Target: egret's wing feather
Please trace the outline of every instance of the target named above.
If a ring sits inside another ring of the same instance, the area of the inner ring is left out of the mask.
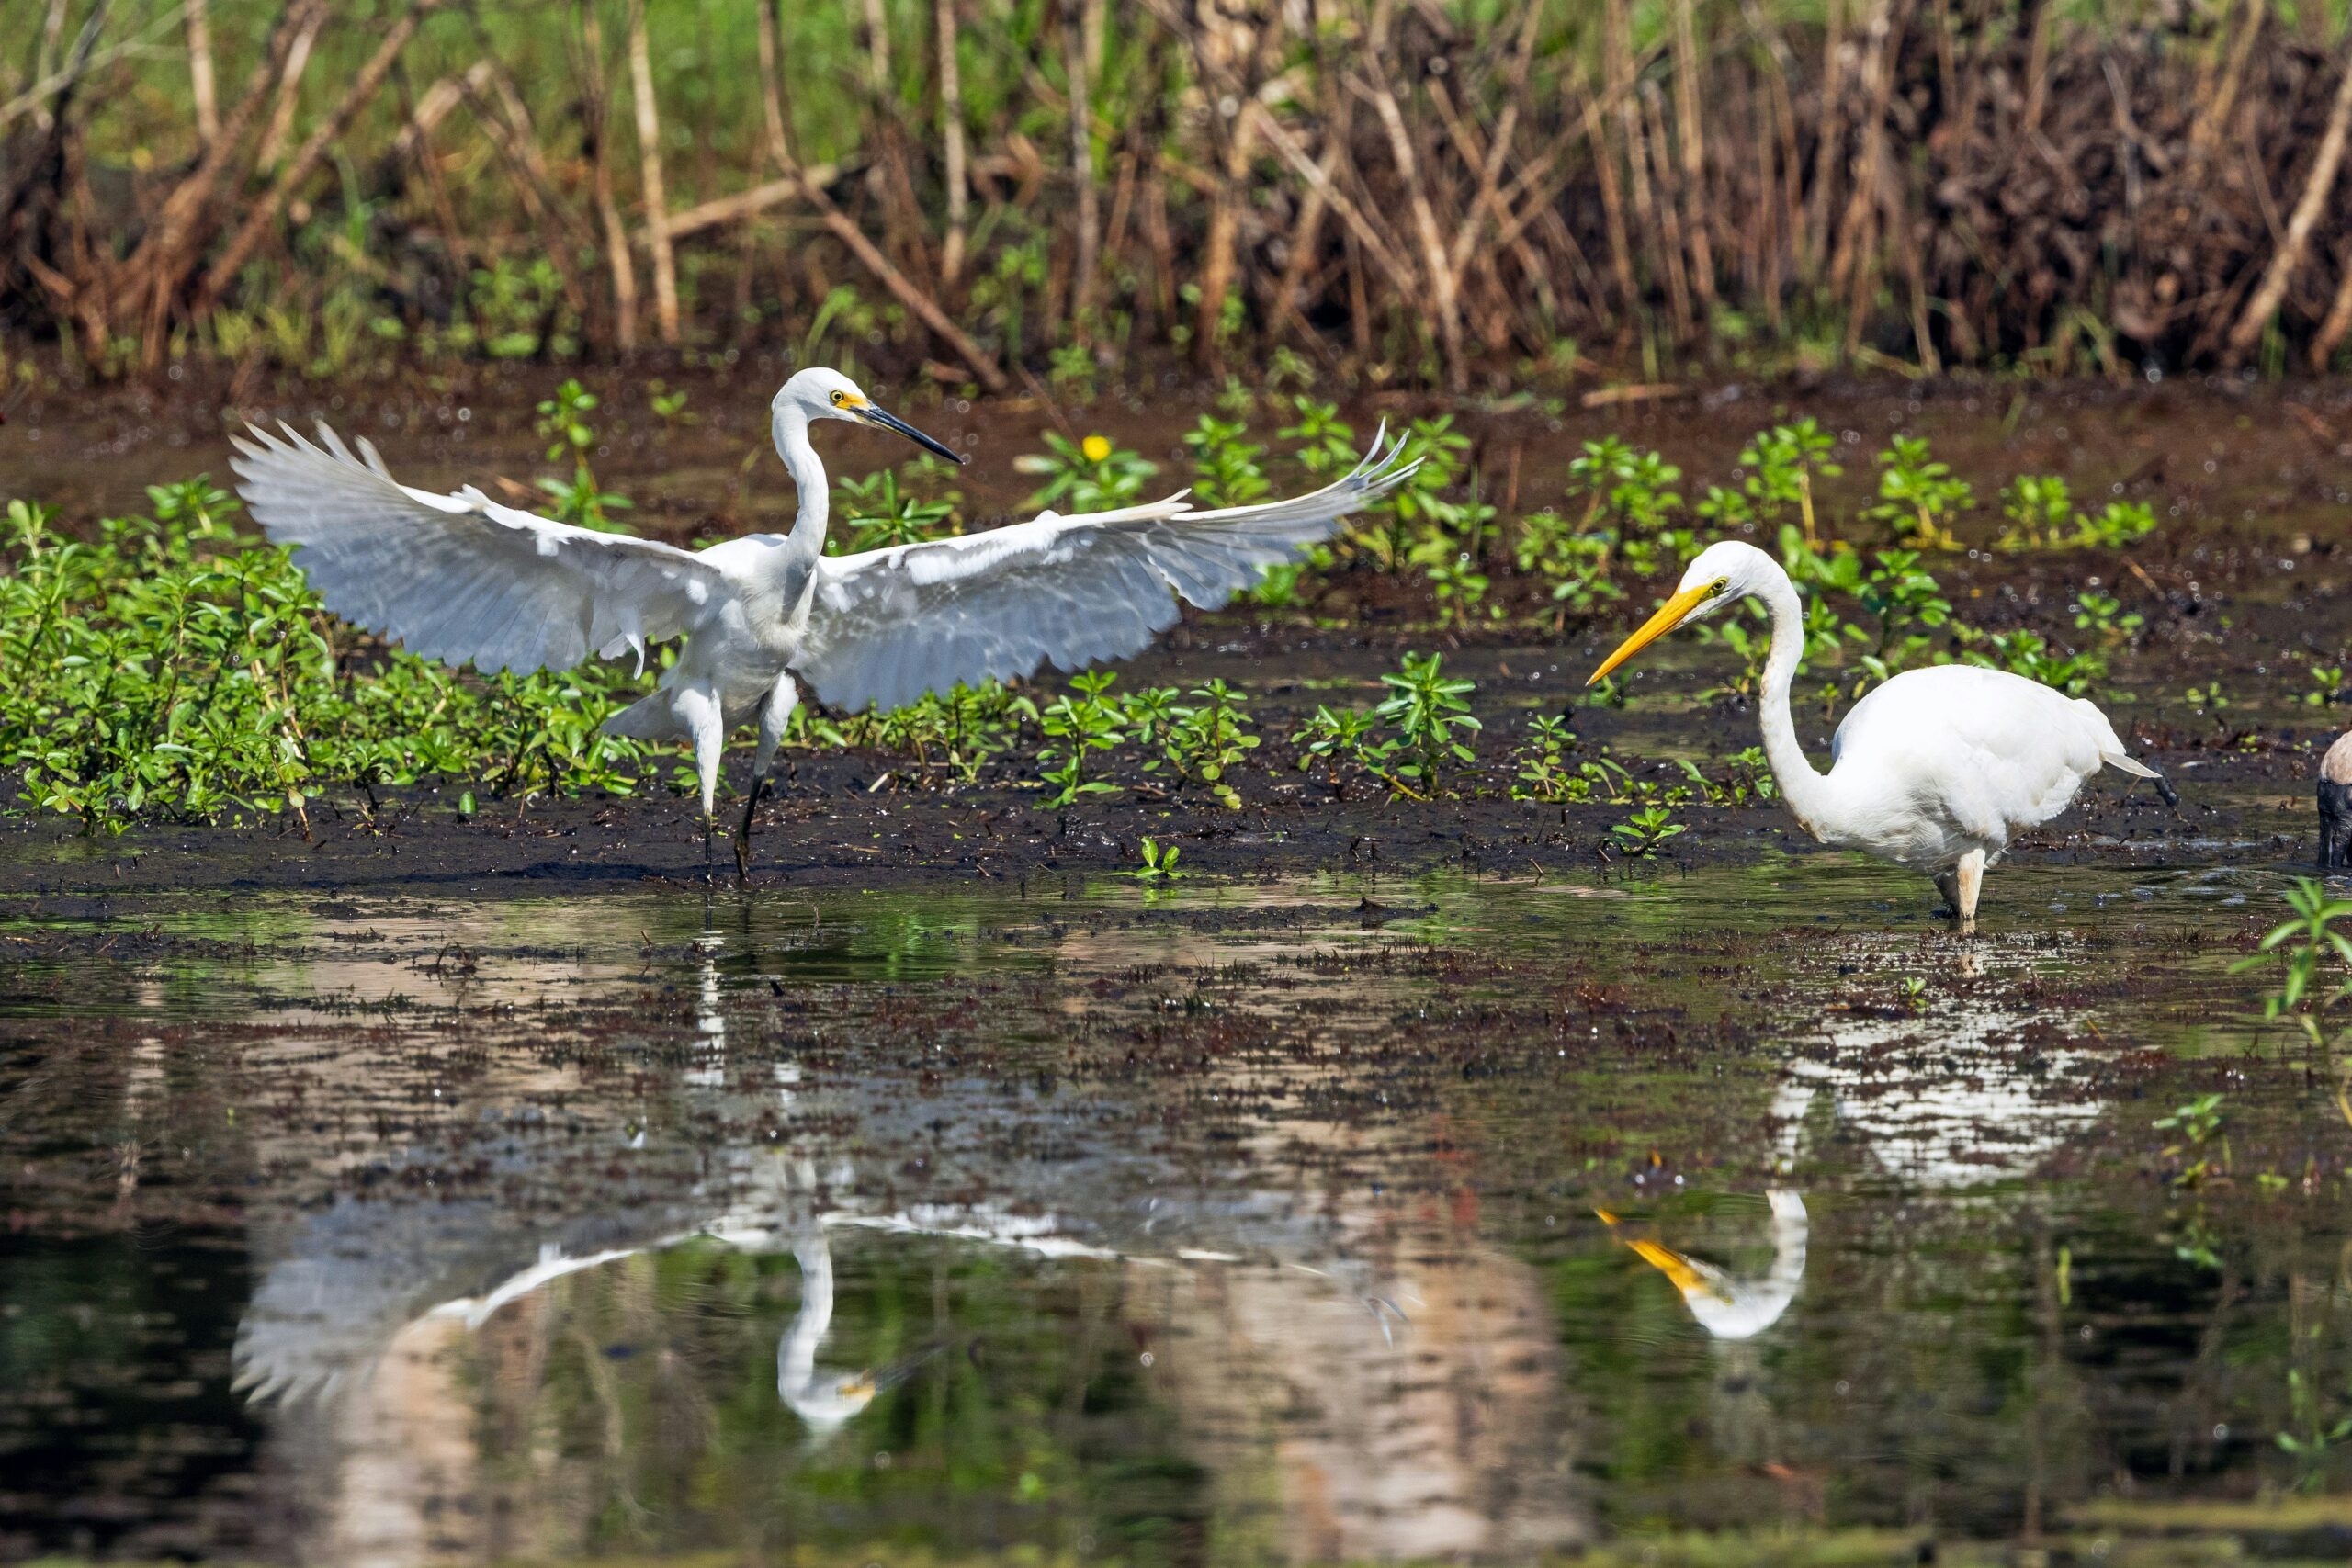
[[[1340,480],[1306,496],[1261,505],[1195,513],[1179,498],[1114,513],[1036,520],[972,535],[820,560],[797,670],[826,703],[847,709],[898,706],[956,683],[1029,674],[1047,661],[1068,671],[1138,652],[1180,617],[1175,597],[1212,609],[1256,581],[1265,568],[1291,560],[1333,532],[1340,520],[1400,485],[1417,465],[1400,462],[1403,441],[1386,446],[1384,432],[1363,461]]]
[[[233,462],[249,511],[273,541],[294,547],[296,559],[330,610],[423,656],[493,671],[568,668],[595,652],[609,656],[687,632],[702,606],[727,590],[718,568],[695,555],[659,542],[578,528],[493,502],[472,487],[445,497],[398,484],[364,438],[356,454],[322,424],[316,444],[286,428],[282,436],[250,428]]]
[[[1833,740],[1833,759],[1841,763],[1851,754],[1869,772],[1892,781],[1922,807],[1939,807],[1972,834],[1998,840],[2015,830],[2038,825],[2063,811],[2120,744],[2098,708],[2012,672],[1950,664],[1904,672],[1873,690],[1847,714]]]

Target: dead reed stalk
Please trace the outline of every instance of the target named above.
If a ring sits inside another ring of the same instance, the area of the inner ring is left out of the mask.
[[[568,82],[503,53],[484,12],[421,0],[364,34],[325,0],[281,0],[265,22],[203,0],[135,16],[103,0],[46,0],[29,40],[33,84],[0,105],[0,327],[66,339],[98,374],[159,367],[223,310],[310,309],[335,291],[419,329],[470,310],[475,269],[545,259],[564,343],[624,355],[640,345],[639,267],[650,265],[653,336],[681,346],[765,329],[793,343],[844,277],[876,302],[856,350],[993,389],[1043,369],[1053,346],[1082,338],[1096,355],[1182,347],[1208,367],[1294,346],[1327,366],[1466,391],[1526,362],[1602,362],[1652,383],[1739,317],[1787,362],[2022,363],[2062,372],[2241,363],[2275,333],[2303,364],[2326,365],[2352,336],[2352,216],[2335,196],[2352,129],[2352,81],[2305,16],[2244,0],[2201,14],[2150,5],[2102,31],[2048,4],[2011,13],[1987,0],[1831,0],[1807,23],[1769,0],[1512,0],[1498,14],[1454,0],[1319,0],[1300,7],[1224,0],[1057,0],[1035,11],[1037,37],[1009,37],[1000,0],[856,0],[823,13],[851,58],[808,60],[814,11],[761,0],[747,19],[741,113],[666,84],[697,131],[692,158],[663,159],[662,102],[673,18],[640,0],[604,0],[625,31],[608,58],[597,0],[574,0]],[[188,107],[179,150],[136,175],[104,164],[109,120],[162,82]],[[613,92],[623,71],[636,121],[636,177],[619,170]],[[212,78],[220,59],[255,62],[231,93]],[[332,256],[322,268],[273,266],[278,255]],[[461,162],[496,178],[444,177]],[[152,58],[184,32],[185,57]]]

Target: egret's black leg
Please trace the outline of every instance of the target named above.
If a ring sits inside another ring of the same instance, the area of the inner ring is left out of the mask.
[[[713,878],[715,816],[709,813],[704,815],[702,840],[705,866],[705,881],[707,886]]]
[[[739,882],[748,881],[750,860],[750,843],[755,810],[764,781],[760,775],[752,780],[741,829],[734,843]]]
[[[741,831],[735,843],[740,881],[748,881],[751,840],[755,810],[778,748],[782,741],[791,715],[798,701],[797,685],[789,672],[779,675],[761,711],[759,742],[752,763],[751,783]]]

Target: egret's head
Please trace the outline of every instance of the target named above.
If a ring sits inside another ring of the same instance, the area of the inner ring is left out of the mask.
[[[864,1410],[874,1400],[879,1388],[874,1377],[862,1373],[846,1376],[826,1373],[816,1376],[806,1388],[788,1388],[780,1383],[778,1391],[785,1404],[809,1427],[812,1437],[826,1438]]]
[[[1588,684],[1598,682],[1652,642],[1685,624],[1712,615],[1741,597],[1758,592],[1773,568],[1769,557],[1750,545],[1727,539],[1710,546],[1690,561],[1677,590],[1642,626],[1623,641],[1589,677]]]
[[[969,459],[876,405],[853,380],[839,372],[824,367],[800,370],[786,381],[773,401],[774,412],[780,417],[790,412],[806,421],[834,419],[854,422],[896,432],[941,457],[960,465]]]

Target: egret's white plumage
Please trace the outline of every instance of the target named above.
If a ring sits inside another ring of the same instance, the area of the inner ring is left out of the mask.
[[[1770,614],[1770,645],[1758,697],[1764,748],[1781,795],[1806,831],[1824,843],[1862,850],[1933,876],[1964,926],[1973,922],[1982,873],[2005,851],[2011,836],[2058,816],[2103,766],[2163,782],[2155,772],[2132,759],[2098,706],[2012,673],[1968,666],[1938,666],[1902,672],[1880,685],[1851,708],[1833,737],[1831,771],[1816,773],[1797,739],[1789,694],[1804,643],[1803,608],[1788,574],[1766,553],[1736,540],[1709,547],[1690,562],[1674,596],[1594,672],[1596,682],[1657,637],[1749,595],[1762,599]]]
[[[1028,675],[1047,663],[1068,670],[1138,652],[1179,618],[1177,597],[1211,609],[1333,532],[1340,520],[1399,485],[1413,468],[1383,434],[1355,469],[1311,495],[1261,505],[1196,512],[1182,498],[1077,517],[1048,512],[1030,522],[958,537],[827,558],[828,480],[808,434],[812,421],[839,418],[894,430],[958,462],[962,457],[881,410],[838,371],[811,367],[789,379],[772,402],[772,437],[798,490],[798,515],[789,535],[756,534],[697,551],[571,526],[491,501],[472,486],[445,496],[399,484],[367,440],[355,451],[322,425],[317,440],[251,430],[234,463],[250,512],[272,539],[288,544],[331,610],[422,655],[489,671],[568,668],[593,654],[609,658],[682,637],[686,647],[655,692],[606,722],[615,734],[692,743],[708,820],[726,731],[756,716],[760,726],[752,800],[799,696],[796,675],[834,707],[894,706],[957,683]]]

